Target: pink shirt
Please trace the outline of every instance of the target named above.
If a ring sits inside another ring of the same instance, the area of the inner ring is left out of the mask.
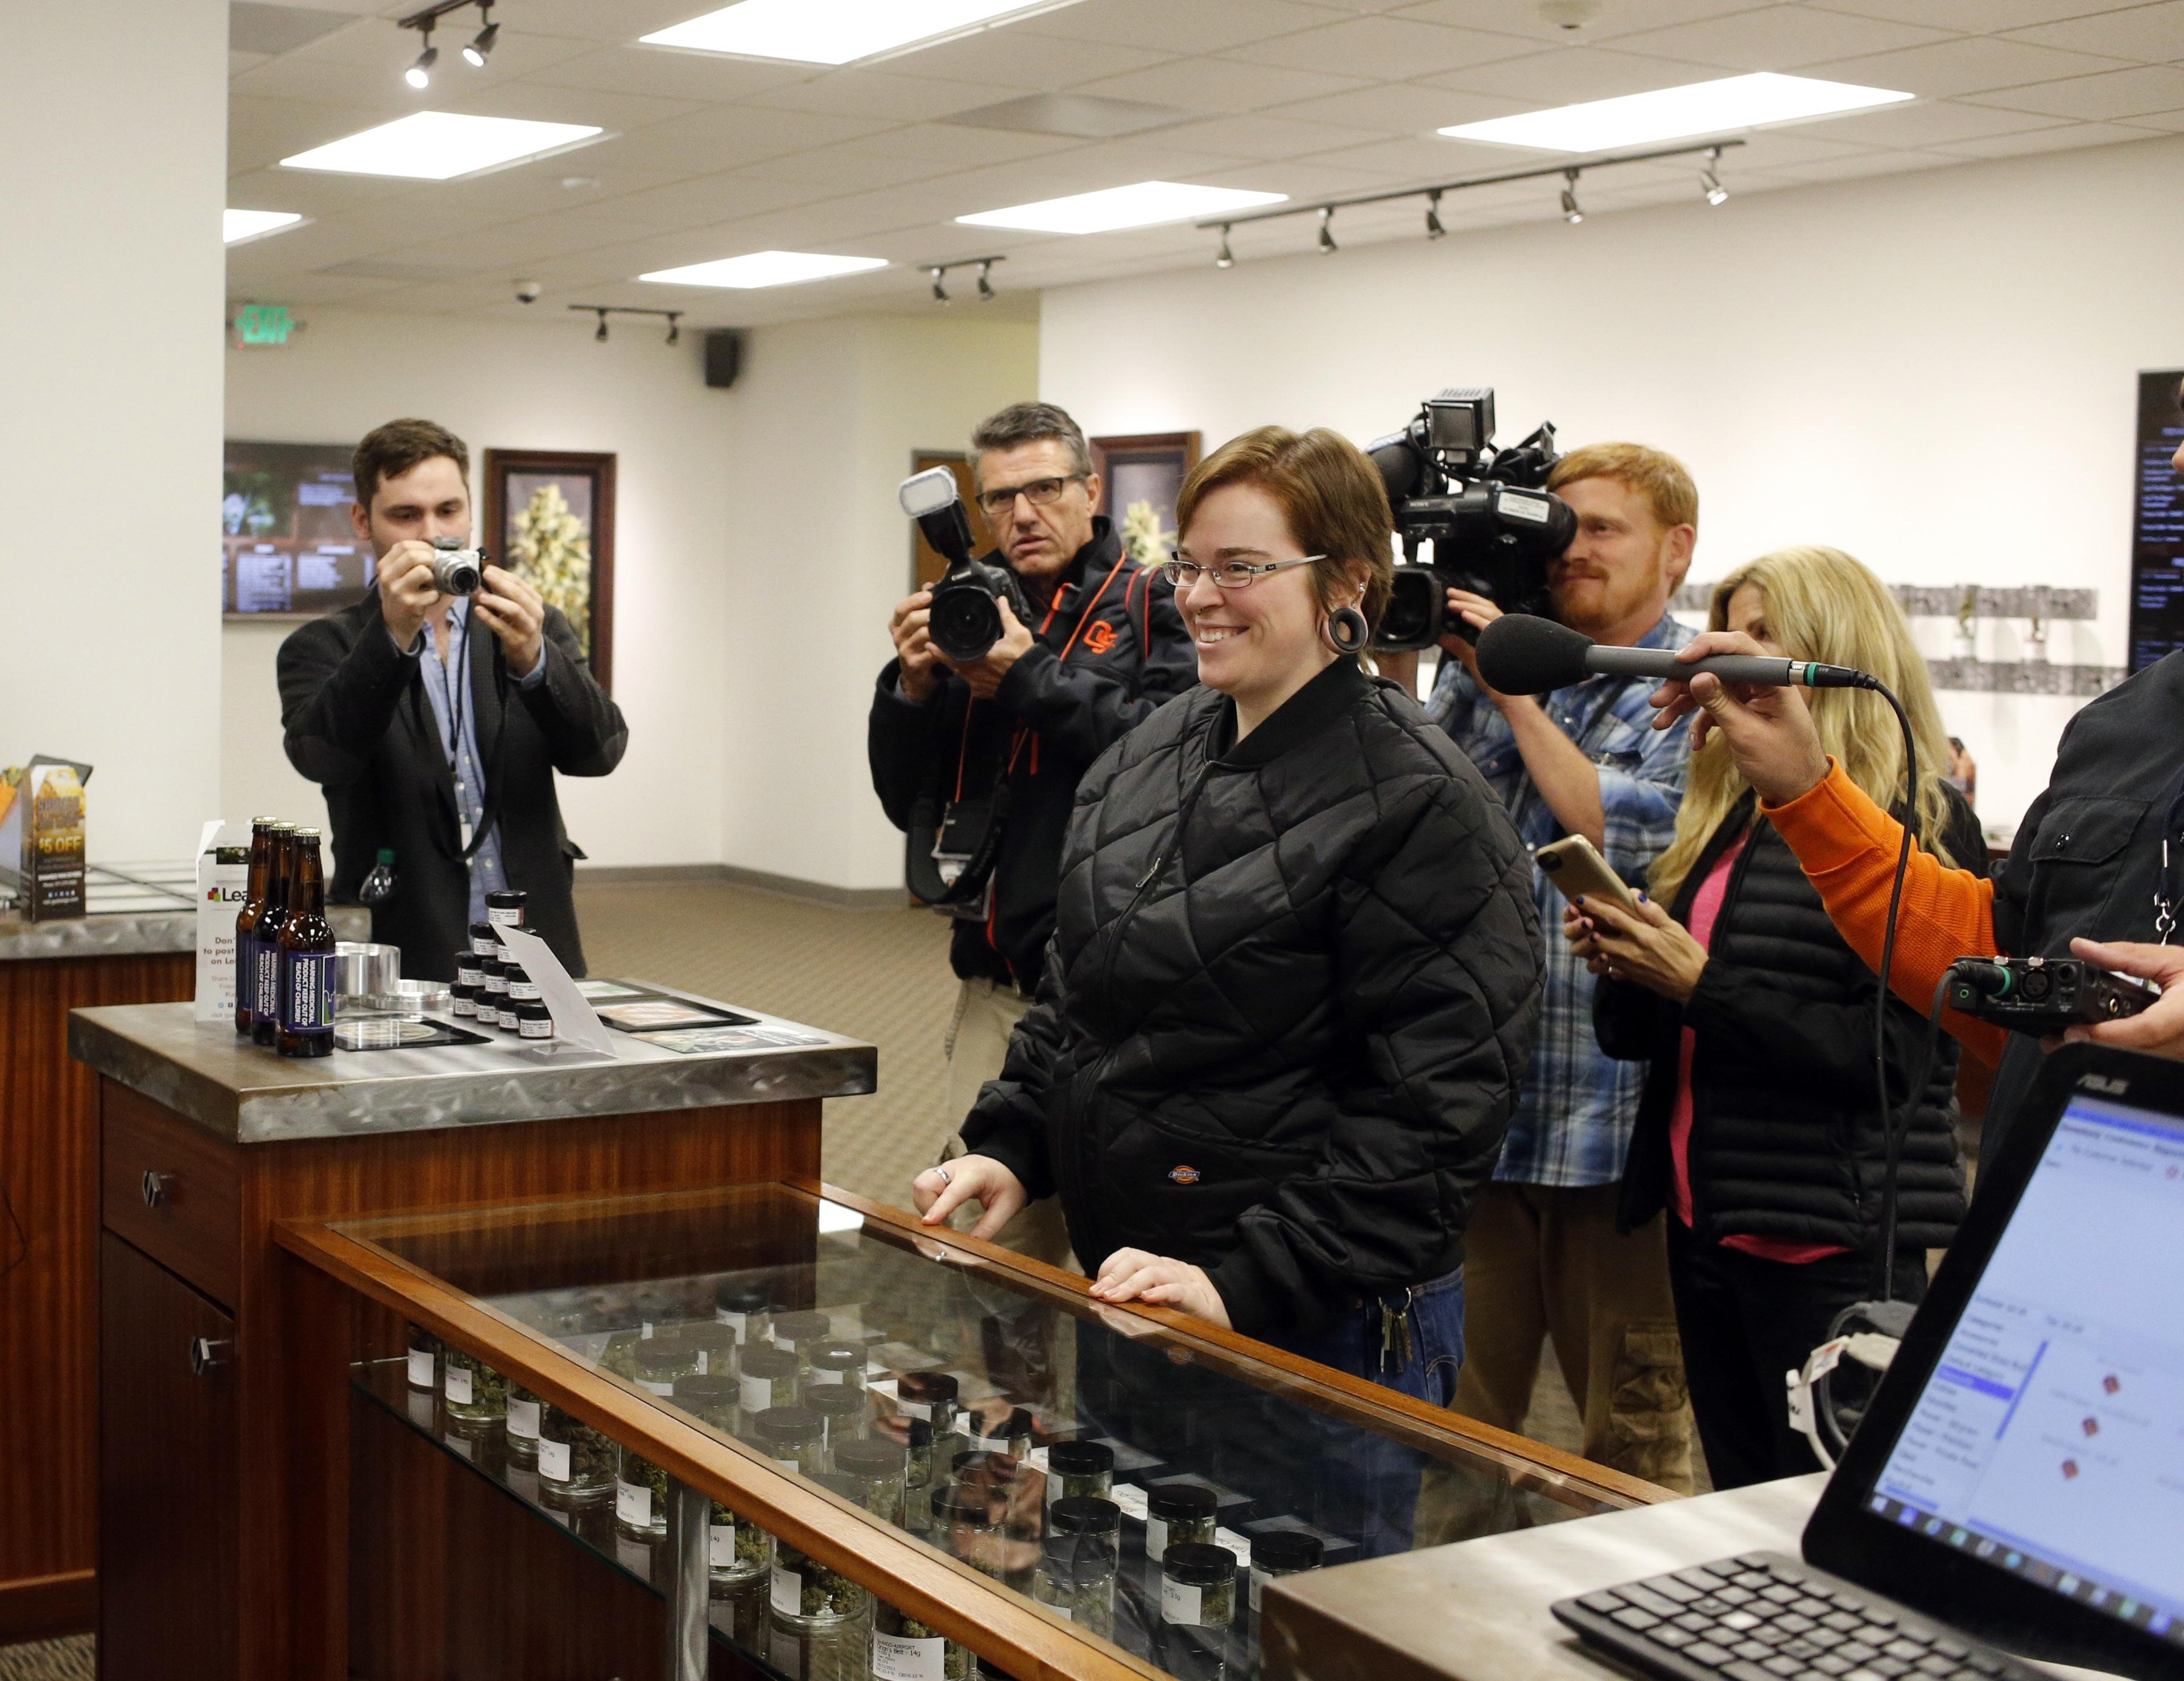
[[[1687,1227],[1692,1224],[1693,1209],[1690,1182],[1689,1149],[1693,1121],[1691,1078],[1696,1034],[1688,1025],[1680,1032],[1678,1086],[1671,1117],[1669,1139],[1672,1160],[1671,1202],[1678,1219]],[[1711,941],[1734,868],[1749,836],[1736,842],[1717,862],[1694,895],[1688,930],[1701,946],[1711,950]],[[1847,1251],[1843,1246],[1797,1243],[1740,1232],[1722,1238],[1722,1246],[1781,1264],[1806,1264]]]

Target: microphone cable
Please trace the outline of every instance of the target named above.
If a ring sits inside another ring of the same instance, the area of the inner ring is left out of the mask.
[[[1885,925],[1875,1006],[1875,1060],[1879,1110],[1883,1131],[1884,1174],[1880,1301],[1885,1304],[1893,1300],[1898,1156],[1896,1112],[1887,1086],[1886,1025],[1899,911],[1918,816],[1917,758],[1914,733],[1903,705],[1892,690],[1876,679],[1871,687],[1892,709],[1901,729],[1904,750],[1906,800],[1905,816]],[[1907,1106],[1914,1108],[1923,1093],[1924,1071],[1907,1096]],[[1932,1019],[1938,1025],[1942,992],[1937,986]]]

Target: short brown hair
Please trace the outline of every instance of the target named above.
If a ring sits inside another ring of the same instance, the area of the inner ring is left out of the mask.
[[[1195,467],[1185,479],[1176,500],[1178,535],[1186,533],[1199,501],[1213,489],[1233,484],[1256,484],[1281,508],[1290,533],[1306,550],[1326,557],[1311,570],[1319,603],[1329,611],[1347,603],[1361,563],[1368,572],[1361,611],[1376,629],[1392,588],[1391,515],[1379,472],[1356,445],[1330,428],[1315,428],[1301,434],[1269,425],[1234,438]]]
[[[1075,474],[1089,477],[1092,471],[1091,455],[1083,430],[1068,413],[1057,405],[1029,399],[1011,405],[979,422],[970,439],[973,458],[988,451],[1009,449],[1024,444],[1050,440],[1061,442],[1067,449]]]
[[[367,510],[382,480],[402,476],[427,460],[443,456],[453,460],[466,481],[469,469],[468,449],[460,438],[435,422],[408,417],[386,422],[368,433],[357,446],[352,464],[357,501]]]
[[[1563,455],[1551,472],[1547,487],[1552,490],[1586,478],[1602,477],[1618,482],[1644,499],[1658,522],[1665,528],[1685,524],[1696,528],[1699,500],[1694,481],[1684,464],[1669,453],[1634,443],[1611,442],[1580,447]]]

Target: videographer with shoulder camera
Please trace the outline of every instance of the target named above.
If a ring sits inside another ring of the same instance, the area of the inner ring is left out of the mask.
[[[382,848],[393,852],[394,891],[372,908],[372,939],[400,947],[406,977],[448,980],[471,923],[486,921],[486,895],[506,888],[526,893],[526,922],[576,976],[585,972],[571,891],[575,857],[560,814],[553,775],[604,776],[621,762],[628,734],[621,712],[598,686],[568,620],[524,579],[470,550],[472,526],[466,445],[433,422],[404,418],[376,427],[355,450],[354,528],[376,556],[375,586],[362,602],[302,626],[283,642],[277,663],[287,756],[298,771],[326,789],[336,860],[330,898],[353,902]]]
[[[930,879],[936,864],[948,890],[939,908],[956,919],[950,959],[961,986],[949,1035],[945,1112],[950,1135],[1003,1064],[1011,1030],[1029,1003],[1053,927],[1061,848],[1079,778],[1104,750],[1196,680],[1196,656],[1167,581],[1128,559],[1109,519],[1094,513],[1100,489],[1082,431],[1062,409],[1023,401],[982,421],[971,438],[976,494],[998,548],[990,556],[1020,590],[1029,619],[1000,595],[1000,637],[980,659],[951,660],[933,642],[933,591],[922,589],[896,606],[889,626],[898,656],[881,672],[870,715],[868,747],[873,784],[890,820],[910,836],[912,882]],[[1067,1254],[1067,1238],[1049,1206],[1002,1234],[1000,1241],[1058,1262]]]
[[[1685,1492],[1691,1488],[1689,1412],[1661,1216],[1628,1233],[1617,1230],[1619,1185],[1641,1092],[1642,1070],[1605,1056],[1592,1030],[1593,976],[1561,941],[1549,941],[1540,1027],[1523,1093],[1494,1178],[1474,1204],[1468,1242],[1468,1356],[1454,1406],[1460,1412],[1513,1432],[1524,1421],[1545,1339],[1550,1338],[1583,1424],[1585,1457]],[[1688,760],[1686,746],[1650,730],[1649,682],[1602,675],[1535,698],[1499,694],[1479,682],[1471,640],[1451,634],[1427,710],[1482,771],[1532,852],[1563,835],[1585,835],[1624,879],[1635,883],[1672,839]],[[1555,465],[1546,483],[1577,515],[1576,536],[1546,567],[1552,617],[1602,644],[1674,650],[1693,637],[1667,610],[1690,564],[1696,533],[1697,492],[1682,464],[1658,450],[1619,442],[1574,450]],[[1495,602],[1468,590],[1450,589],[1446,607],[1476,629],[1502,615]],[[1543,925],[1559,924],[1559,902],[1535,868],[1532,897]]]

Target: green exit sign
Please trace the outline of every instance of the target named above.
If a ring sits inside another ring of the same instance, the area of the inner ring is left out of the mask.
[[[286,345],[295,324],[286,305],[253,304],[239,307],[234,321],[237,345]]]

